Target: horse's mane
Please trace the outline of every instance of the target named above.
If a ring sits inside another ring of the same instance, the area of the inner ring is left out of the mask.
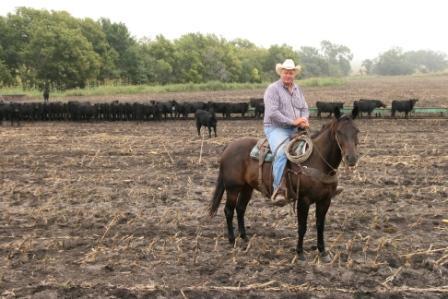
[[[313,139],[318,137],[320,135],[325,131],[328,129],[332,129],[335,125],[335,119],[332,119],[331,121],[325,124],[323,124],[320,130],[311,134],[311,138]],[[351,118],[347,115],[343,114],[339,119],[339,120],[343,119],[347,119]]]
[[[329,128],[331,127],[334,121],[332,119],[332,121],[327,123],[323,125],[322,126],[320,130],[316,132],[312,133],[311,137],[312,139],[316,138]]]

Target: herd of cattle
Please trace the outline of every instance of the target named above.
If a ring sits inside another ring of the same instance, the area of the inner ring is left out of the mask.
[[[211,111],[225,119],[230,119],[232,114],[237,114],[242,116],[253,117],[259,119],[264,115],[264,104],[262,98],[252,98],[247,102],[232,103],[224,102],[178,102],[173,100],[164,102],[152,101],[146,103],[136,102],[132,103],[115,101],[107,103],[96,103],[72,101],[66,102],[34,102],[24,103],[0,101],[0,122],[7,121],[15,122],[26,121],[142,121],[176,119],[186,119],[194,115],[198,110]],[[382,101],[362,99],[354,102],[354,106],[358,107],[359,112],[371,115],[375,108],[387,107]],[[392,101],[391,116],[395,117],[395,112],[404,112],[406,117],[413,108],[417,100],[412,99],[401,101]],[[323,113],[333,113],[335,105],[343,109],[344,102],[324,102],[318,101],[316,105],[318,118]]]
[[[365,99],[361,99],[353,102],[353,107],[357,107],[360,113],[367,113],[370,118],[373,111],[377,108],[386,108],[386,106],[381,100]],[[407,119],[408,113],[412,111],[418,99],[410,99],[408,100],[396,100],[392,101],[391,108],[391,117],[395,117],[396,112],[404,112]],[[321,117],[321,113],[324,112],[328,113],[331,115],[335,108],[336,107],[342,109],[344,104],[343,102],[321,102],[316,102],[317,114],[318,117]]]
[[[107,103],[96,103],[72,101],[66,102],[49,102],[51,103],[39,102],[22,103],[14,102],[0,102],[0,121],[6,120],[15,121],[126,121],[142,121],[176,119],[186,119],[194,115],[197,110],[213,111],[217,114],[222,114],[222,118],[229,119],[233,113],[245,117],[249,111],[249,106],[252,105],[255,109],[258,118],[263,114],[264,108],[261,98],[257,103],[252,101],[248,102],[231,103],[223,102],[187,102],[167,101],[163,102],[155,101],[151,101],[147,103],[136,102],[132,103],[115,101]]]

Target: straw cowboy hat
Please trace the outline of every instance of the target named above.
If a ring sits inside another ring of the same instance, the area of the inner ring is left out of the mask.
[[[301,69],[300,65],[295,65],[294,61],[291,59],[287,59],[281,64],[279,63],[277,64],[275,69],[278,75],[280,75],[282,69],[293,70],[295,70],[296,74],[300,72],[301,70]]]

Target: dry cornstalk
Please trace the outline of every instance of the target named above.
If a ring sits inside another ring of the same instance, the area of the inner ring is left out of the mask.
[[[256,235],[255,233],[250,239],[246,248],[244,252],[247,253],[251,247],[254,239],[255,239]]]
[[[429,249],[426,250],[418,251],[411,253],[403,255],[401,255],[402,257],[409,258],[416,255],[425,254],[429,254],[437,252],[446,251],[448,251],[448,247],[435,249],[430,249],[432,248],[432,244]]]
[[[87,165],[89,167],[90,167],[96,158],[97,158],[100,151],[100,149],[98,149],[95,154],[92,158]]]
[[[209,286],[205,285],[201,286],[195,286],[185,287],[180,290],[183,293],[188,290],[195,291],[208,291],[212,290],[219,291],[232,291],[236,292],[256,290],[274,291],[280,291],[297,292],[304,291],[309,292],[311,291],[318,292],[337,293],[335,292],[353,294],[358,291],[354,289],[313,287],[306,283],[299,285],[293,285],[272,280],[265,283],[256,283],[245,286]],[[135,292],[152,292],[152,291],[168,289],[168,285],[158,285],[154,283],[145,285],[141,284],[137,284],[131,287],[122,285],[104,284],[94,284],[86,282],[76,285],[71,283],[71,287],[76,287],[84,289],[91,289],[105,287],[112,289],[124,289]],[[416,288],[404,286],[398,287],[387,288],[387,292],[403,292],[422,293],[426,294],[429,293],[448,294],[448,285],[444,285],[446,286],[423,288]],[[56,283],[44,282],[39,284],[39,286],[53,287],[53,288],[58,289],[66,287],[66,285]],[[19,291],[33,288],[36,286],[27,286],[20,288],[15,288],[14,291]],[[381,293],[383,291],[381,288],[371,289],[371,292],[377,292]]]
[[[103,242],[102,241],[105,237],[111,228],[116,222],[118,218],[119,214],[117,212],[114,217],[109,223],[106,227],[106,229],[99,241],[99,242]]]
[[[198,164],[202,163],[201,162],[203,150],[204,139],[204,135],[202,133],[201,135],[202,139],[201,141],[201,145],[199,159]]]
[[[175,164],[174,163],[174,161],[171,155],[167,149],[164,143],[162,143],[163,146],[165,151],[169,157],[171,161],[171,163]]]
[[[386,280],[382,283],[380,284],[387,288],[389,288],[388,283],[392,282],[396,277],[402,269],[402,267],[399,267],[393,274],[386,278]]]

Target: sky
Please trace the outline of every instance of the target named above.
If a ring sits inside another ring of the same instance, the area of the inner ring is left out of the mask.
[[[79,18],[92,18],[96,20],[102,17],[109,18],[112,22],[123,22],[135,38],[153,38],[160,33],[171,40],[189,32],[212,33],[230,40],[236,38],[247,39],[259,46],[266,48],[274,44],[287,44],[298,50],[303,46],[320,47],[321,40],[326,40],[349,47],[354,55],[354,63],[356,64],[367,58],[371,59],[393,47],[400,47],[406,51],[411,50],[428,49],[448,53],[448,1],[440,0],[372,0],[341,0],[337,1],[323,0],[284,0],[280,1],[248,0],[189,0],[160,0],[156,1],[132,0],[121,1],[69,0],[0,0],[0,15],[5,16],[9,13],[13,13],[17,7],[25,6],[40,9],[68,11],[72,15]]]

